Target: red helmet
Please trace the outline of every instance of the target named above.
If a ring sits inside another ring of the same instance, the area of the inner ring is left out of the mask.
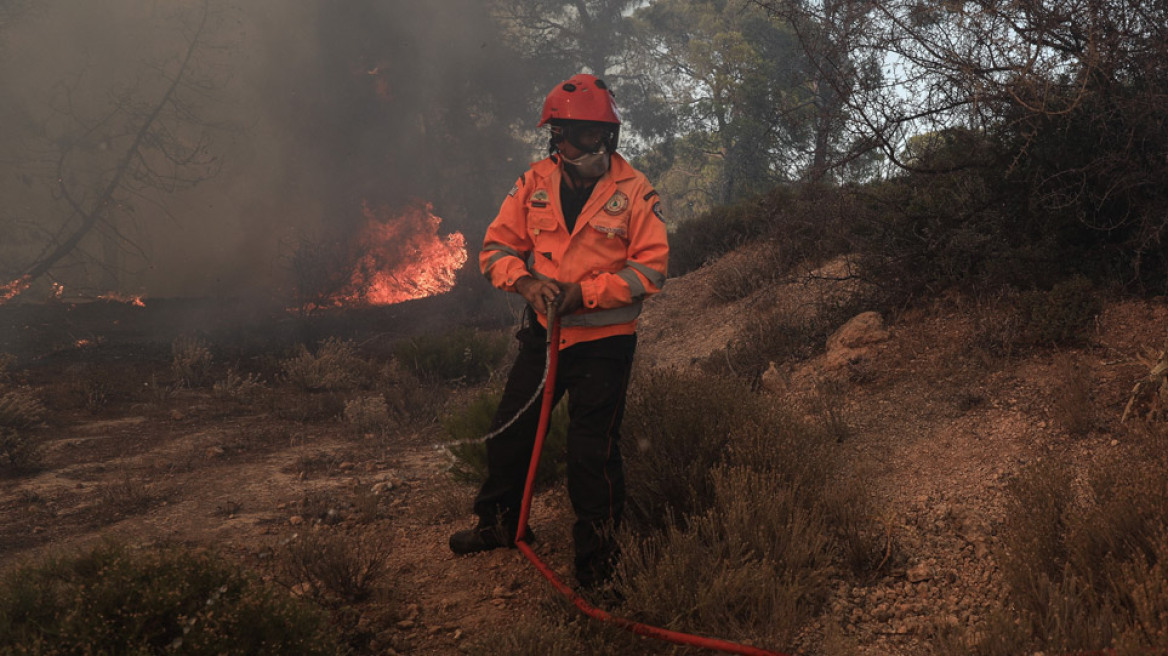
[[[554,119],[613,123],[619,125],[621,121],[612,93],[603,80],[589,74],[577,74],[554,88],[545,99],[539,126],[543,126]]]

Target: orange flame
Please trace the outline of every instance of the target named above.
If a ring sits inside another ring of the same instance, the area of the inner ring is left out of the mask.
[[[427,202],[410,208],[399,216],[393,216],[388,208],[382,207],[375,210],[364,203],[362,210],[367,222],[354,241],[355,266],[346,286],[329,299],[334,306],[369,305],[387,305],[444,293],[453,289],[457,272],[468,260],[464,236],[457,231],[441,237],[438,230],[442,220],[431,212],[432,206]]]
[[[109,292],[96,296],[100,300],[115,302],[126,303],[138,307],[145,307],[145,303],[141,295],[128,295],[115,292]]]
[[[31,286],[32,277],[29,275],[25,275],[4,285],[0,285],[0,305],[10,301]]]

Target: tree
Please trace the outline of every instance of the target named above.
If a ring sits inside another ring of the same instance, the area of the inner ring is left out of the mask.
[[[888,50],[896,64],[891,86],[866,90],[852,98],[851,107],[889,159],[905,169],[915,164],[900,158],[911,135],[965,130],[986,135],[997,147],[998,161],[981,156],[992,151],[978,148],[963,159],[944,158],[945,167],[1004,166],[1026,209],[1017,216],[1018,227],[1056,240],[1083,264],[1125,274],[1129,283],[1166,288],[1168,220],[1168,162],[1162,152],[1168,133],[1161,109],[1168,98],[1168,5],[1140,0],[975,0],[925,4],[910,0],[880,0],[873,4],[877,16],[861,47]]]
[[[85,71],[58,86],[48,115],[38,123],[25,116],[29,139],[39,143],[39,161],[15,162],[27,188],[50,184],[53,202],[47,215],[7,218],[11,226],[36,245],[36,256],[20,258],[14,270],[3,271],[11,281],[0,287],[0,302],[9,301],[42,277],[51,277],[65,266],[82,268],[83,275],[73,275],[74,280],[87,279],[90,267],[101,270],[105,291],[117,291],[118,277],[124,268],[123,256],[147,258],[147,252],[136,238],[138,207],[149,206],[166,215],[162,195],[193,186],[217,173],[219,162],[211,150],[211,128],[197,117],[202,103],[215,88],[214,70],[201,58],[210,47],[216,13],[207,0],[180,17],[181,48],[166,59],[145,63],[134,82],[108,89],[105,102],[95,104],[84,89]]]
[[[668,167],[691,172],[694,180],[704,176],[710,164],[717,168],[716,184],[708,190],[708,202],[696,202],[691,188],[687,204],[693,201],[696,212],[712,204],[724,204],[762,191],[777,182],[797,177],[802,166],[799,155],[812,134],[808,120],[809,90],[801,84],[806,64],[792,30],[752,4],[725,0],[659,0],[635,12],[637,47],[629,69],[638,71],[673,110],[673,133],[664,135],[662,141],[681,140],[678,144],[664,149],[673,155]]]
[[[508,34],[517,38],[519,50],[534,62],[536,70],[550,76],[546,81],[550,83],[561,80],[584,68],[601,78],[615,72],[625,49],[628,32],[627,12],[644,3],[640,0],[493,0],[492,13]]]
[[[804,176],[814,182],[822,181],[834,170],[864,157],[873,146],[869,140],[856,137],[852,130],[848,105],[857,88],[878,88],[882,79],[878,54],[858,48],[861,38],[872,27],[871,0],[754,0],[756,4],[791,27],[797,36],[808,65],[808,76],[804,83],[811,91],[810,101],[813,108],[813,142]]]

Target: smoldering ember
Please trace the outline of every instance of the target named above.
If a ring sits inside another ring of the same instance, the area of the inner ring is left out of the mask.
[[[0,0],[0,572],[0,653],[353,654],[783,654],[880,656],[1163,653],[1168,647],[1168,254],[1164,232],[1168,8],[1145,0],[920,3],[913,0],[437,0],[418,4],[385,0]],[[515,461],[532,479],[518,494]]]

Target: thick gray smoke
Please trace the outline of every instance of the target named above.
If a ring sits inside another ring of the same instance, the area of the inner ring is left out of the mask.
[[[540,93],[478,0],[432,2],[289,0],[214,0],[195,59],[159,132],[165,143],[142,143],[148,179],[125,178],[126,189],[76,249],[26,294],[29,301],[44,298],[54,280],[70,291],[111,289],[154,296],[231,296],[252,291],[278,293],[290,285],[290,262],[297,248],[346,240],[363,222],[362,205],[393,208],[426,201],[445,222],[442,230],[465,232],[472,251],[512,180],[539,151],[530,134]],[[0,16],[0,235],[0,285],[20,273],[72,230],[102,193],[141,122],[171,83],[200,17],[201,0],[30,0],[27,11]],[[193,152],[202,160],[176,174],[166,165]]]

